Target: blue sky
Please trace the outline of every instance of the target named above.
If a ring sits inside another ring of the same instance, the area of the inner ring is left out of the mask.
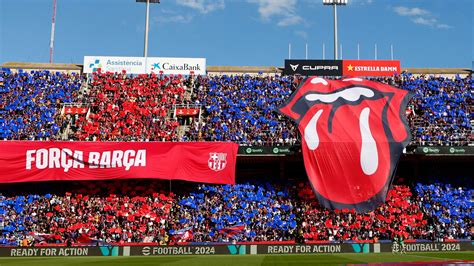
[[[322,43],[326,45],[326,59],[332,58],[333,42],[332,7],[322,6],[322,0],[162,0],[160,5],[151,5],[149,45],[149,56],[190,57],[206,57],[208,65],[272,65],[281,66],[288,55],[288,44],[292,43],[292,58],[305,58],[305,43],[309,46],[309,58],[322,59]],[[378,59],[390,59],[390,45],[393,44],[395,59],[400,59],[403,67],[470,67],[474,56],[473,28],[474,0],[349,0],[349,5],[338,9],[339,21],[339,40],[343,47],[343,59],[357,59],[357,46],[359,42],[361,59],[373,59],[375,42],[378,48]],[[84,55],[143,56],[145,5],[131,0],[57,0],[56,40],[54,61],[60,63],[82,63]],[[47,62],[49,58],[49,45],[51,26],[52,0],[0,0],[0,63],[11,61],[34,62]]]

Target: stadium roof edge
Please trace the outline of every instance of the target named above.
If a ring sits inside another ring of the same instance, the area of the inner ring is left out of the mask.
[[[7,62],[2,65],[2,67],[6,68],[15,69],[39,69],[60,70],[72,70],[81,71],[82,73],[83,65],[81,64],[77,64],[55,63],[43,63],[21,62]]]
[[[57,63],[53,64],[47,63],[18,62],[6,62],[1,66],[5,68],[18,69],[44,69],[55,70],[78,71],[82,72],[83,64],[75,64]],[[265,73],[281,73],[283,68],[275,66],[207,66],[207,73],[258,73],[260,72]],[[472,73],[472,70],[465,68],[402,68],[402,71],[406,71],[415,74],[464,74],[464,75]]]

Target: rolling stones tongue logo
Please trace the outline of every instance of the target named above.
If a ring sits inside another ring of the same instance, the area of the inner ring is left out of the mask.
[[[385,200],[399,158],[403,150],[409,142],[411,137],[405,118],[405,112],[406,106],[411,96],[408,91],[395,88],[391,86],[358,78],[352,78],[341,80],[328,80],[316,77],[306,79],[287,101],[279,108],[280,112],[294,120],[297,124],[302,137],[302,147],[306,171],[318,199],[323,206],[333,209],[340,209],[347,208],[362,212],[374,209]]]

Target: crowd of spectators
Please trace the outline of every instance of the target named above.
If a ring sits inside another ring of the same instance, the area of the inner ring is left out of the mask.
[[[348,209],[329,211],[320,207],[314,198],[312,189],[307,186],[300,185],[299,196],[303,199],[297,209],[302,221],[302,233],[305,240],[315,241],[324,240],[338,241],[357,240],[371,240],[378,239],[382,240],[393,239],[394,236],[402,236],[406,239],[422,239],[426,238],[425,229],[428,223],[426,218],[419,206],[412,201],[412,194],[408,186],[400,185],[396,185],[388,192],[386,203],[382,205],[375,210],[364,214],[360,214]]]
[[[166,229],[170,213],[172,201],[171,195],[162,192],[155,186],[149,184],[145,186],[129,180],[126,187],[118,181],[113,183],[107,182],[74,182],[79,187],[74,193],[66,192],[55,194],[48,193],[43,195],[33,194],[10,197],[0,196],[0,222],[2,234],[0,244],[17,244],[25,238],[32,242],[39,243],[65,243],[69,240],[90,244],[92,239],[96,242],[113,243],[150,242],[167,243],[168,237]]]
[[[203,106],[205,111],[201,121],[195,121],[184,140],[225,141],[231,141],[246,145],[292,145],[296,143],[298,134],[296,126],[283,116],[274,111],[296,88],[298,80],[288,76],[279,77],[279,76],[221,75],[223,76],[210,76],[201,80],[200,85],[195,97],[195,103]]]
[[[323,208],[318,204],[308,184],[262,184],[252,183],[232,185],[182,185],[176,194],[170,192],[164,183],[157,180],[120,180],[122,181],[68,182],[59,191],[47,193],[23,193],[10,190],[6,195],[0,195],[0,245],[22,245],[25,239],[33,244],[69,242],[90,244],[105,243],[131,243],[152,242],[163,245],[184,242],[294,241],[309,243],[319,241],[370,241],[391,240],[396,235],[409,239],[443,240],[472,238],[473,216],[472,197],[474,190],[465,188],[453,188],[448,185],[427,185],[417,184],[414,190],[405,185],[396,185],[389,191],[386,202],[375,210],[367,213],[356,213],[347,209],[331,211]]]
[[[87,118],[83,116],[77,116],[72,127],[72,134],[68,139],[96,141],[102,140],[113,141],[177,141],[176,127],[180,124],[175,120],[170,119],[169,115],[172,111],[173,106],[183,102],[187,79],[180,76],[146,75],[131,76],[124,73],[95,73],[88,82],[89,87],[81,101],[90,107],[90,113]]]
[[[61,117],[59,115],[62,103],[67,103],[74,102],[82,81],[81,75],[74,73],[67,73],[48,71],[47,70],[26,72],[21,70],[13,73],[10,69],[2,68],[0,72],[0,139],[27,140],[40,140],[59,139],[58,134],[63,126]]]
[[[204,185],[199,186],[195,192],[177,199],[177,204],[174,208],[173,220],[170,225],[171,231],[186,229],[192,231],[193,238],[189,241],[198,242],[219,242],[242,241],[283,241],[293,239],[296,226],[296,217],[293,211],[293,199],[289,197],[287,189],[277,189],[268,183],[261,186],[250,184],[238,184],[233,186],[227,185],[222,186]]]
[[[403,74],[398,85],[402,88],[412,91],[415,95],[411,102],[412,108],[409,118],[414,144],[426,146],[461,146],[472,145],[474,141],[474,136],[471,121],[474,120],[474,107],[473,94],[474,82],[471,77],[462,78],[458,76],[452,78],[428,76],[423,75],[414,77],[416,76],[409,74]]]
[[[432,238],[441,239],[451,239],[466,238],[471,235],[470,229],[473,225],[474,217],[474,190],[461,187],[453,187],[449,184],[433,184],[425,185],[418,183],[415,188],[418,195],[416,199],[419,207],[428,215],[435,218],[429,228],[428,233]]]
[[[293,122],[274,111],[294,91],[301,79],[292,76],[234,75],[199,76],[129,75],[125,73],[95,73],[89,76],[84,90],[79,90],[84,79],[82,75],[47,71],[15,72],[3,68],[0,72],[0,139],[26,139],[45,140],[49,139],[127,141],[232,141],[244,145],[291,145],[299,143],[299,133]],[[413,91],[415,95],[409,106],[407,113],[413,137],[412,145],[451,146],[473,145],[474,140],[471,123],[473,119],[473,81],[471,77],[462,78],[458,76],[451,78],[422,75],[418,76],[404,73],[400,76],[381,78],[375,80]],[[187,129],[178,132],[177,127],[181,125],[174,113],[175,105],[190,104],[201,108],[201,112],[190,117]],[[87,108],[87,114],[61,114],[63,104],[69,103]]]

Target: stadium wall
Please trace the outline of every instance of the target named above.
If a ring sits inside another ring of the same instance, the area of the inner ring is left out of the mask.
[[[272,66],[207,66],[207,73],[211,75],[236,74],[245,74],[256,75],[260,74],[271,75],[281,74],[283,69],[282,67]],[[83,68],[83,64],[56,64],[42,63],[20,62],[6,62],[1,66],[5,68],[16,69],[22,69],[26,71],[33,70],[39,70],[43,69],[50,70],[56,70],[68,72],[78,72],[82,73]],[[465,68],[402,68],[402,70],[413,74],[428,74],[449,76],[453,76],[457,74],[463,77],[472,73],[472,70]]]
[[[78,247],[58,247],[54,246],[32,247],[12,247],[0,248],[0,257],[55,257],[78,256],[152,256],[175,255],[246,255],[269,254],[325,254],[348,253],[376,253],[399,252],[401,247],[397,244],[385,243],[342,243],[320,244],[309,244],[305,245],[297,244],[275,244],[271,245],[267,244],[262,245],[249,243],[249,244],[194,245],[180,246],[158,246],[154,245],[132,246],[110,246]],[[407,253],[414,252],[443,252],[474,251],[474,242],[470,241],[457,241],[453,242],[427,242],[405,243],[405,250]]]

